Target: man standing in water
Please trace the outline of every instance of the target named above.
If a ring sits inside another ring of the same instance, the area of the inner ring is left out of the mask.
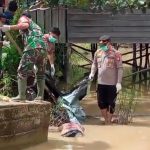
[[[111,123],[113,114],[115,110],[115,102],[117,95],[117,94],[122,88],[121,84],[122,80],[123,73],[122,58],[120,52],[114,49],[111,43],[111,37],[108,35],[104,35],[100,37],[99,42],[100,46],[98,50],[95,53],[93,63],[91,68],[91,72],[89,76],[89,79],[93,79],[94,76],[97,70],[98,70],[98,78],[97,95],[98,105],[101,111],[102,116],[104,117],[105,123],[105,124],[109,124]]]
[[[36,100],[43,100],[44,91],[45,81],[44,77],[45,73],[45,67],[46,63],[45,58],[46,60],[47,54],[45,44],[43,38],[43,34],[40,27],[35,23],[34,23],[30,17],[30,14],[26,13],[23,13],[18,22],[18,24],[14,25],[3,25],[0,29],[4,32],[11,30],[19,30],[22,35],[23,35],[24,39],[24,49],[22,57],[17,71],[18,71],[18,90],[19,94],[17,97],[13,98],[12,99],[12,100],[17,101],[25,101],[26,99],[27,78],[30,74],[30,72],[32,72],[34,64],[37,68],[36,77],[37,83],[37,87],[38,91],[37,96],[35,99]]]

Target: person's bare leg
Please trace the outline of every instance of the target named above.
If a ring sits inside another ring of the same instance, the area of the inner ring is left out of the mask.
[[[111,124],[113,114],[111,113],[109,112],[111,111],[107,111],[108,124]]]
[[[110,105],[107,111],[108,123],[109,124],[113,123],[112,122],[113,113],[115,108],[111,106]]]
[[[107,110],[108,109],[101,109],[101,113],[105,121],[105,125],[106,124],[108,123]]]

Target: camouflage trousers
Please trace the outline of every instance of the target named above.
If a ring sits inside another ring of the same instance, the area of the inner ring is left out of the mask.
[[[47,53],[45,49],[30,49],[32,50],[24,51],[21,59],[20,62],[17,72],[18,72],[18,78],[24,79],[25,78],[26,78],[32,74],[33,74],[33,70],[34,66],[35,65],[37,69],[36,74],[36,78],[38,79],[42,79],[44,78],[45,70],[46,63]]]

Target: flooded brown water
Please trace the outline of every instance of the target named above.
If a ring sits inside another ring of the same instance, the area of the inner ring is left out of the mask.
[[[138,104],[136,110],[136,115],[133,120],[133,123],[126,125],[119,125],[115,124],[111,125],[102,125],[100,118],[100,112],[97,106],[95,92],[94,90],[89,96],[85,97],[83,101],[82,100],[82,105],[84,108],[87,115],[89,116],[84,125],[85,130],[85,134],[83,137],[79,137],[71,138],[61,137],[60,133],[58,132],[49,132],[48,137],[48,141],[42,144],[26,149],[27,150],[142,150],[140,149],[146,150],[150,150],[150,141],[149,143],[150,137],[150,94],[146,94],[139,97],[138,98]]]
[[[148,88],[142,83],[138,85],[137,86],[139,96],[137,98],[137,106],[135,112],[135,116],[132,123],[127,125],[119,125],[115,124],[111,125],[102,125],[101,119],[101,115],[98,106],[97,108],[97,103],[96,99],[95,90],[91,89],[93,90],[90,95],[86,96],[82,102],[81,102],[84,109],[87,115],[89,116],[86,121],[84,125],[85,130],[85,134],[83,137],[79,137],[71,138],[61,137],[60,132],[49,132],[48,137],[48,141],[42,144],[26,149],[27,150],[150,150],[150,95],[150,82]],[[125,76],[129,74],[131,74],[131,68],[127,67],[129,68],[125,68]],[[124,60],[132,58],[132,54],[129,58],[126,57]],[[124,51],[127,52],[127,50],[125,47]]]

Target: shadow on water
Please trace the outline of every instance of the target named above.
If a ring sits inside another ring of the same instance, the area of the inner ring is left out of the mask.
[[[109,144],[101,141],[95,141],[90,143],[89,141],[89,143],[85,142],[86,143],[78,141],[78,139],[73,139],[73,142],[72,140],[71,142],[69,137],[68,141],[65,141],[61,139],[62,140],[54,139],[49,139],[48,142],[41,144],[36,147],[34,147],[34,149],[39,150],[43,149],[46,150],[59,150],[57,149],[62,150],[108,150],[110,148]],[[28,150],[33,150],[33,148],[29,148]]]

